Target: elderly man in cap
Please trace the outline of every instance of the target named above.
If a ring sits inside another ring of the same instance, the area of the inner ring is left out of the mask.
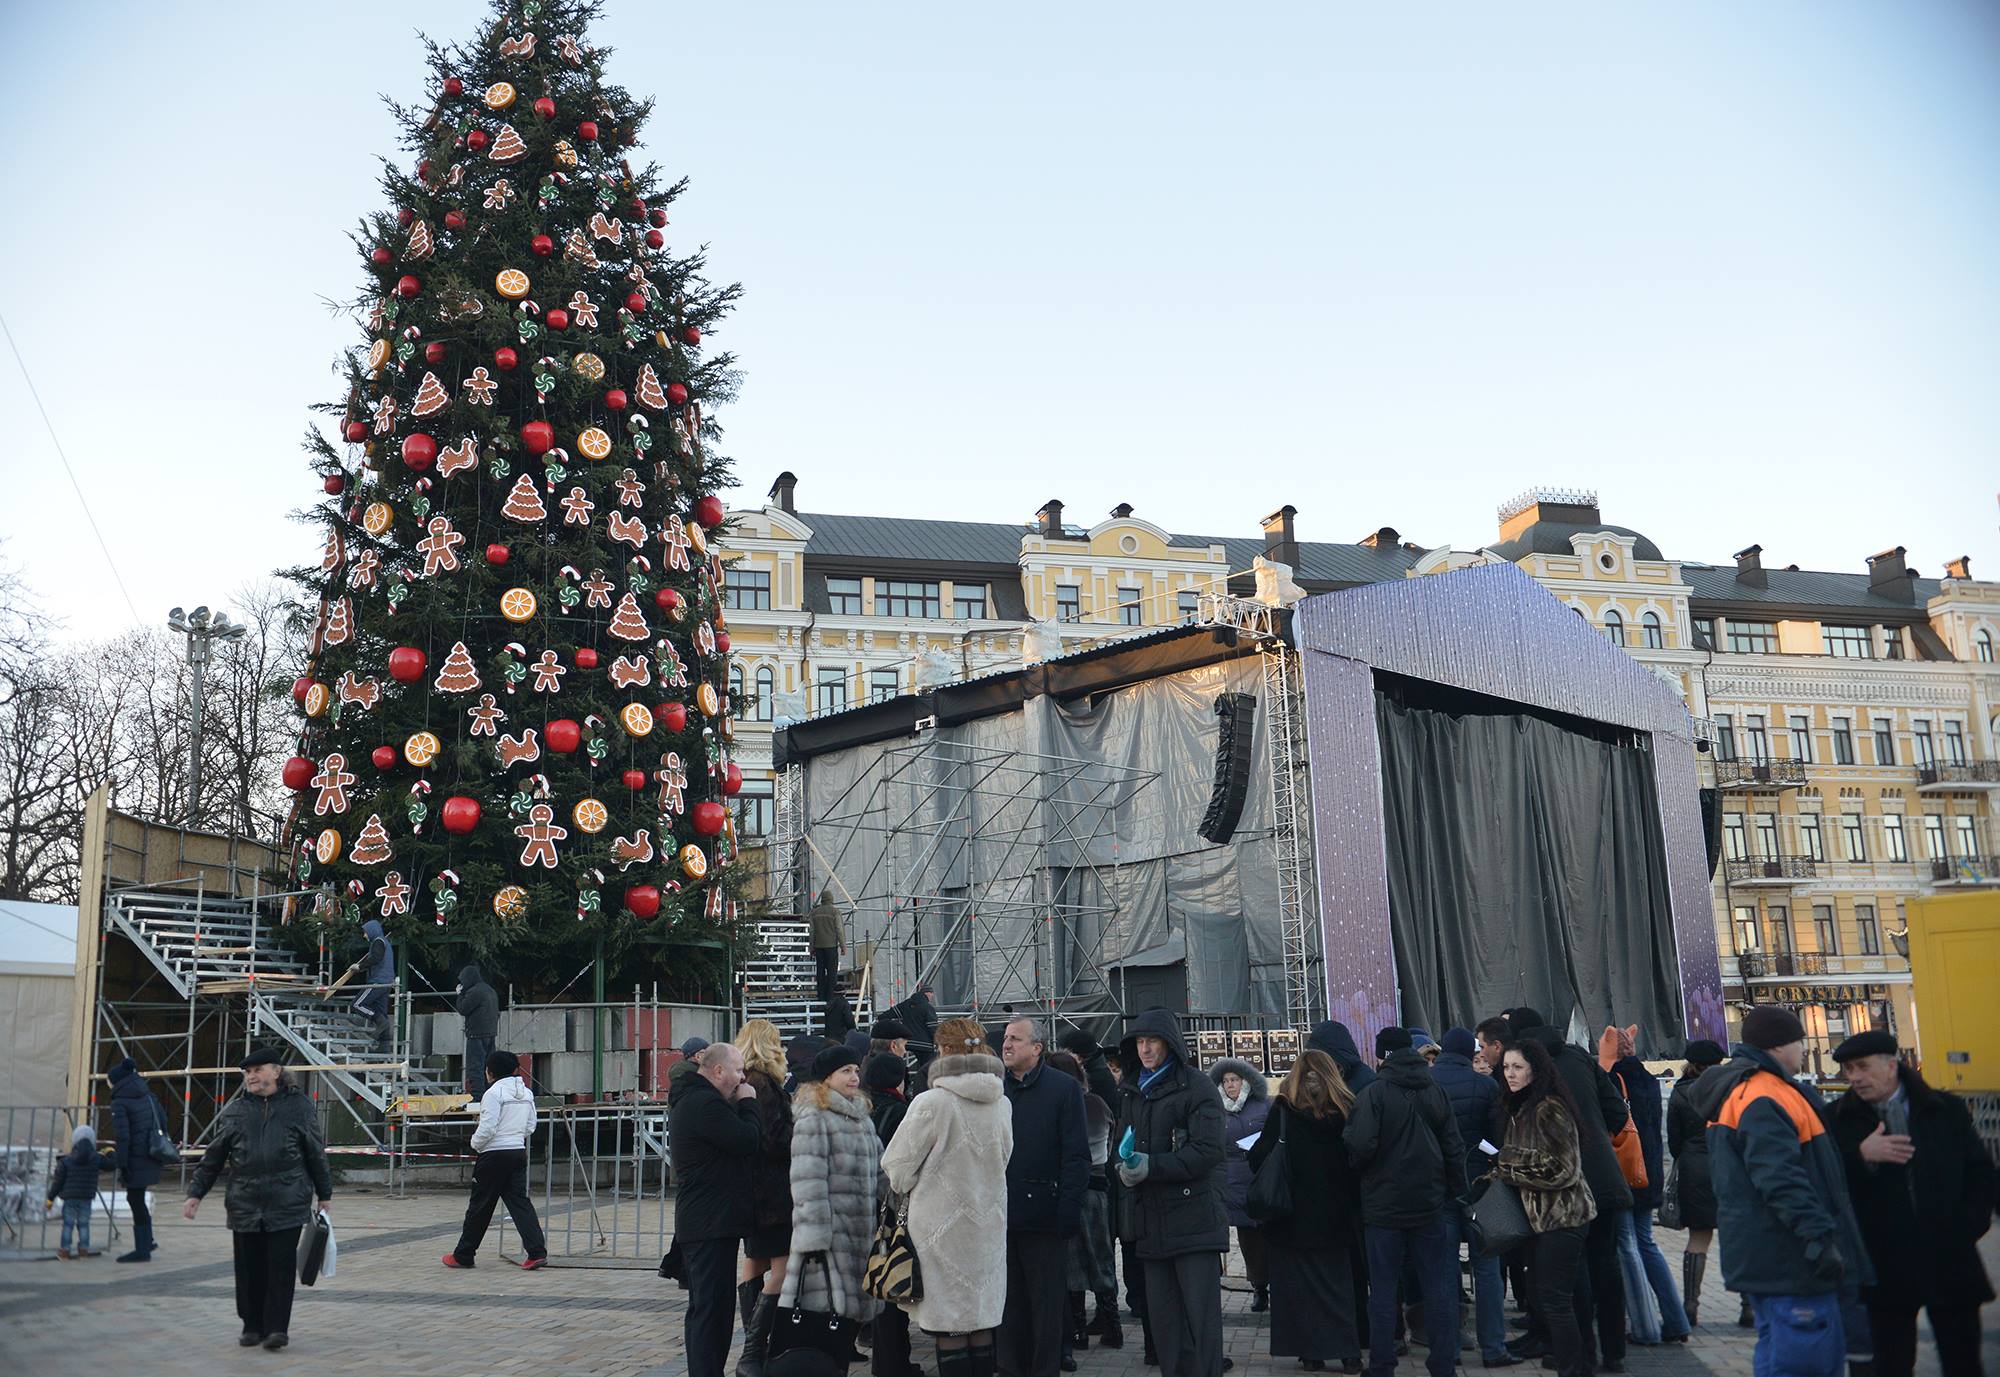
[[[1929,1087],[1918,1072],[1900,1061],[1894,1036],[1878,1029],[1850,1037],[1833,1052],[1849,1086],[1827,1115],[1877,1281],[1863,1294],[1874,1339],[1874,1361],[1878,1377],[1910,1377],[1915,1362],[1917,1310],[1928,1310],[1944,1377],[1976,1377],[1981,1371],[1979,1306],[1995,1297],[1976,1246],[1990,1224],[1995,1202],[1995,1172],[1964,1103],[1952,1094]]]
[[[1842,1298],[1874,1280],[1849,1198],[1839,1150],[1823,1123],[1815,1102],[1793,1082],[1805,1059],[1804,1027],[1794,1013],[1776,1006],[1755,1006],[1745,1015],[1731,1060],[1700,1077],[1692,1087],[1691,1104],[1705,1119],[1713,1185],[1717,1198],[1724,1282],[1749,1299],[1758,1335],[1753,1367],[1758,1377],[1838,1377],[1848,1363]]]

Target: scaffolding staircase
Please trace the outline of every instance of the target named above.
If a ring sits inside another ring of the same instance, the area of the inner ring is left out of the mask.
[[[817,998],[816,967],[810,943],[810,925],[807,919],[776,914],[761,919],[758,925],[759,957],[744,963],[739,972],[739,986],[745,1018],[765,1018],[775,1025],[784,1039],[804,1033],[824,1033],[826,1024],[826,1006]],[[861,972],[843,972],[839,978],[858,1027],[866,1028],[873,1022],[872,999],[865,970]]]
[[[280,1040],[292,1049],[294,1064],[319,1068],[347,1093],[383,1114],[413,1095],[449,1095],[459,1088],[439,1070],[412,1063],[399,1040],[386,1049],[374,1048],[370,1029],[351,1011],[355,991],[331,992],[318,973],[272,937],[271,924],[254,901],[161,891],[124,891],[112,895],[106,907],[111,926],[134,945],[183,1000],[241,994],[248,1004],[251,1031]]]

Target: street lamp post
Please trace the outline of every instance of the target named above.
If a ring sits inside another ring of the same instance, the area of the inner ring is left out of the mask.
[[[171,630],[187,638],[187,659],[190,671],[192,716],[188,773],[186,825],[193,828],[198,819],[202,715],[206,668],[209,662],[212,642],[216,640],[239,641],[246,635],[246,627],[230,622],[224,613],[211,614],[207,606],[199,606],[188,614],[178,607],[171,610],[168,624]]]

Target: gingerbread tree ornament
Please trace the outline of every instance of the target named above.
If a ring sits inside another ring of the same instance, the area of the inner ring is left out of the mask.
[[[670,405],[653,365],[649,363],[642,366],[638,377],[637,394],[639,402],[650,409],[664,411]]]
[[[634,594],[628,591],[621,597],[608,628],[611,635],[627,641],[645,641],[651,634]]]
[[[438,691],[448,693],[464,693],[474,691],[480,687],[480,681],[465,641],[459,641],[454,643],[434,682],[434,686]]]
[[[435,243],[433,235],[428,225],[422,221],[418,221],[412,228],[404,257],[406,261],[415,261],[429,258],[434,251]]]
[[[365,822],[362,830],[348,854],[348,860],[355,865],[366,866],[381,865],[393,858],[393,852],[386,829],[379,814],[371,814]]]
[[[421,417],[433,414],[449,404],[450,396],[435,374],[427,371],[424,375],[411,407],[412,415]]]
[[[516,522],[531,523],[545,521],[547,514],[540,493],[530,476],[524,472],[518,478],[501,510],[503,515]]]

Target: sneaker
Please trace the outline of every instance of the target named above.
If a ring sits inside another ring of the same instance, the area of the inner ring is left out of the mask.
[[[546,1268],[548,1264],[547,1256],[529,1258],[519,1265],[521,1270],[536,1270]]]
[[[266,1350],[275,1351],[280,1350],[286,1347],[288,1343],[288,1334],[283,1332],[277,1332],[265,1336],[261,1344]]]
[[[56,1251],[57,1260],[66,1261],[71,1260],[72,1256],[71,1252],[66,1249],[59,1247]]]
[[[456,1258],[455,1254],[447,1253],[442,1257],[442,1265],[447,1268],[454,1269],[469,1269],[475,1266],[475,1262],[463,1262]]]

